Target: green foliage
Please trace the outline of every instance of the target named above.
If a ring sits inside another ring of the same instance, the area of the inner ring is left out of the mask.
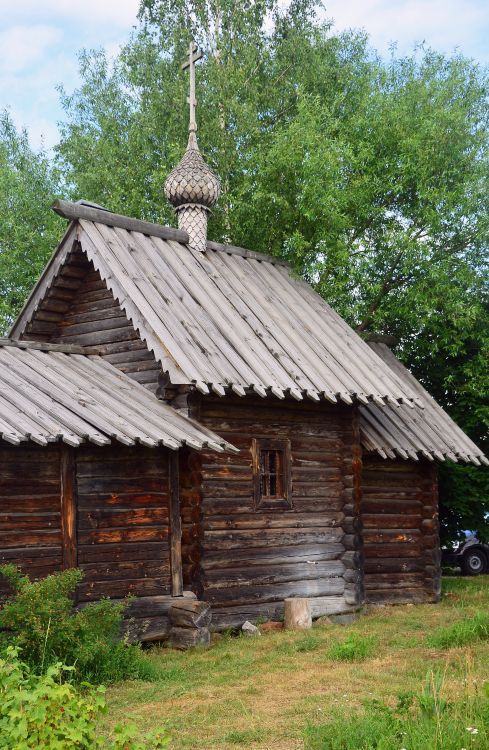
[[[489,638],[489,613],[483,612],[478,612],[475,616],[466,618],[460,622],[447,626],[440,627],[428,636],[427,643],[432,647],[440,649],[448,649],[456,647],[466,646],[479,640],[485,640]]]
[[[131,725],[125,727],[117,726],[110,737],[100,737],[96,729],[97,720],[106,710],[103,686],[95,689],[86,684],[83,695],[65,679],[74,670],[58,663],[51,665],[42,676],[33,673],[30,668],[19,660],[19,651],[9,646],[0,661],[0,750],[74,750],[157,750],[168,746],[169,738],[162,732],[153,733],[144,740],[138,740],[136,728]]]
[[[448,702],[443,696],[443,680],[440,674],[430,672],[427,677],[425,684],[418,694],[400,694],[396,708],[379,701],[372,701],[366,704],[364,713],[345,712],[334,716],[330,722],[319,725],[310,725],[305,731],[305,749],[310,750],[398,750],[403,748],[421,750],[459,750],[470,747],[475,750],[485,750],[489,741],[489,701],[487,695],[467,694],[463,700]]]
[[[328,650],[328,657],[334,660],[341,661],[362,661],[374,655],[376,650],[376,640],[369,636],[365,636],[357,633],[351,633],[343,640],[332,644]]]
[[[12,565],[0,566],[0,574],[6,577],[14,591],[0,611],[0,645],[13,644],[21,650],[24,661],[32,668],[43,673],[49,666],[60,662],[74,668],[73,677],[78,682],[86,680],[96,683],[107,683],[127,678],[156,680],[158,672],[149,659],[145,657],[138,645],[130,645],[120,640],[119,635],[126,603],[116,603],[105,599],[89,605],[78,611],[73,611],[73,594],[82,577],[81,571],[74,569],[63,571],[32,582]]]
[[[5,334],[43,268],[58,240],[62,224],[49,207],[59,191],[59,176],[44,151],[36,152],[30,147],[25,131],[18,134],[8,113],[4,110],[0,115],[0,326],[0,334]]]

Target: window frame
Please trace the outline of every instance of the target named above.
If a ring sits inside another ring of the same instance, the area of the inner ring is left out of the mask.
[[[291,459],[290,440],[285,439],[253,438],[252,445],[254,489],[254,497],[255,509],[282,510],[292,510],[291,471]],[[281,474],[282,495],[278,497],[263,496],[261,490],[261,480],[262,476],[260,459],[262,451],[280,451],[283,455],[283,462]]]

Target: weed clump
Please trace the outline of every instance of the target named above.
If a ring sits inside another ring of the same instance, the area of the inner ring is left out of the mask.
[[[421,750],[458,750],[469,747],[473,750],[486,750],[489,745],[489,695],[468,695],[453,704],[442,696],[443,679],[440,674],[430,672],[423,688],[418,694],[406,693],[398,696],[397,706],[393,707],[381,701],[365,701],[365,711],[352,714],[346,710],[334,716],[331,721],[315,725],[311,724],[306,728],[304,737],[306,750],[397,750],[401,748]]]
[[[31,581],[13,565],[0,566],[0,574],[8,579],[13,592],[0,610],[0,651],[11,645],[20,650],[24,662],[34,671],[41,674],[54,664],[59,663],[73,667],[72,677],[77,682],[109,683],[124,679],[154,679],[158,676],[156,668],[137,645],[125,643],[120,638],[124,610],[128,602],[119,603],[105,599],[89,605],[78,611],[73,610],[74,591],[82,578],[81,570],[72,569],[59,572],[37,581]]]
[[[484,640],[489,638],[489,613],[483,612],[479,612],[473,617],[464,619],[463,621],[447,626],[440,627],[433,632],[427,639],[428,645],[434,648],[441,649],[447,649],[465,646],[480,640]]]
[[[351,633],[342,641],[332,644],[328,651],[328,657],[336,661],[362,661],[374,655],[376,648],[376,641],[370,636],[365,636],[355,633]]]

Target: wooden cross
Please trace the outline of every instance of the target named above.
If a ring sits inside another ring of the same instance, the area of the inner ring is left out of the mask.
[[[203,53],[198,49],[197,45],[194,41],[190,41],[189,48],[188,59],[181,66],[182,70],[190,69],[190,95],[187,99],[187,102],[190,106],[189,133],[196,133],[197,129],[196,114],[196,108],[197,104],[195,92],[195,63],[203,57]]]

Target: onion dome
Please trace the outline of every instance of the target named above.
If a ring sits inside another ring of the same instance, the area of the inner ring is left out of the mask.
[[[177,209],[185,205],[192,204],[209,209],[217,202],[220,192],[220,182],[218,178],[206,164],[198,147],[195,134],[191,133],[186,151],[181,161],[170,173],[166,179],[164,188],[166,199]]]

